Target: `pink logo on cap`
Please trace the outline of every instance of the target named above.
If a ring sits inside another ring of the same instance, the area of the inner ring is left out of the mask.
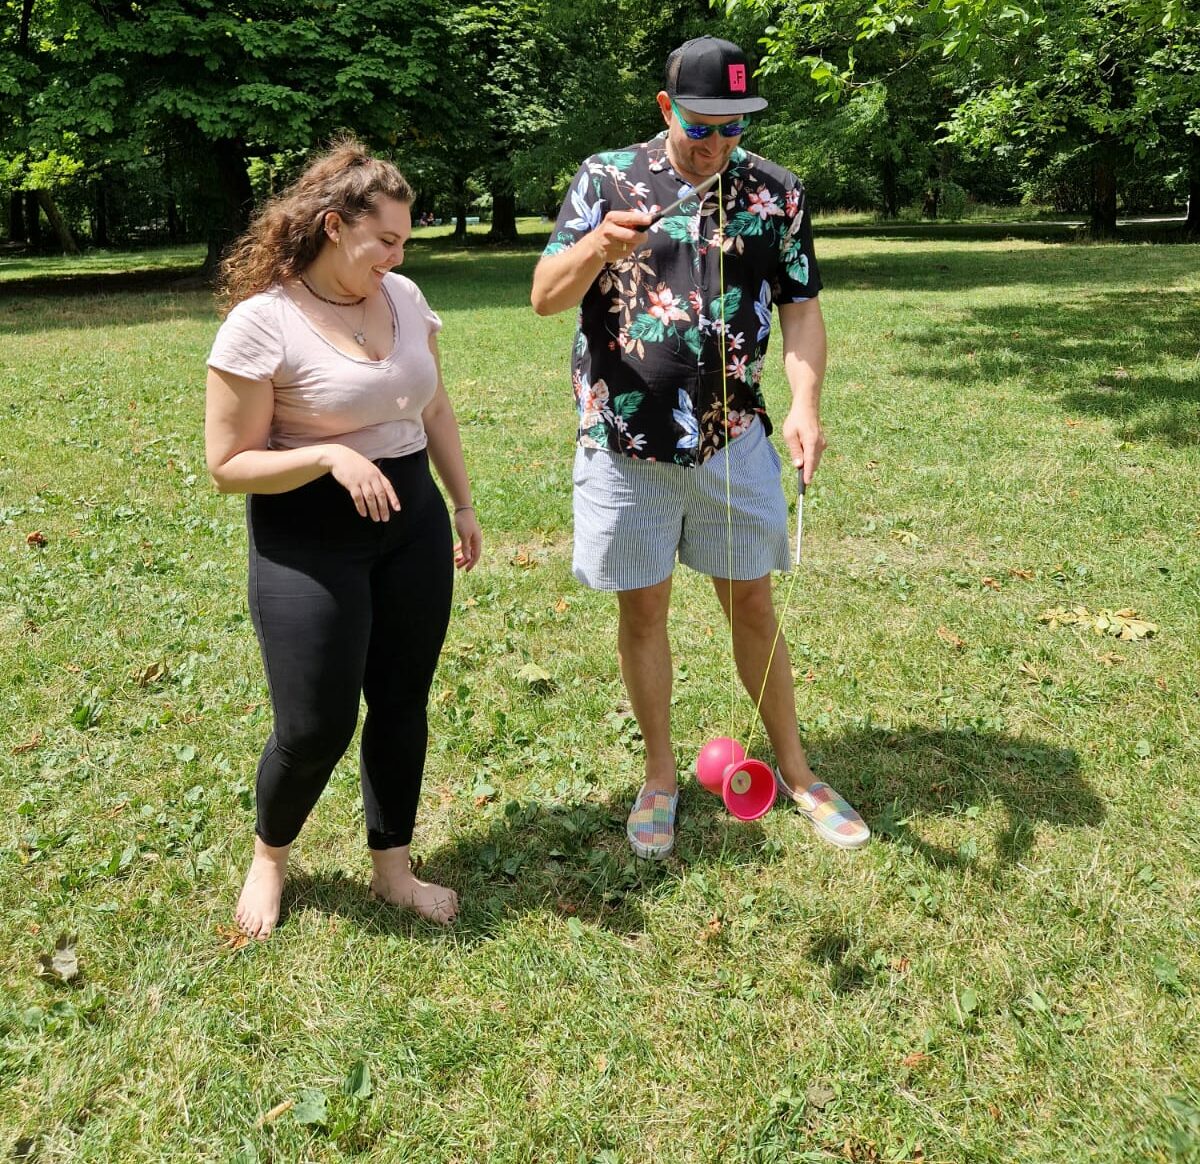
[[[729,85],[731,92],[740,92],[744,93],[746,90],[746,68],[744,64],[728,64]]]

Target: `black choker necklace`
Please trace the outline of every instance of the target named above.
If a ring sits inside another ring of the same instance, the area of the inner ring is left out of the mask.
[[[363,303],[366,297],[364,296],[351,300],[343,301],[327,298],[316,291],[303,276],[298,276],[299,280],[312,295],[323,302],[332,305],[342,307],[349,307],[356,306]]]

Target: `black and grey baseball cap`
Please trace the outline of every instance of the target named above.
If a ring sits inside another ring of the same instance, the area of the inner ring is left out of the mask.
[[[704,36],[687,41],[667,56],[665,90],[681,107],[702,115],[733,115],[756,112],[767,108],[768,102],[757,95],[751,68],[743,51],[731,42],[709,36]]]

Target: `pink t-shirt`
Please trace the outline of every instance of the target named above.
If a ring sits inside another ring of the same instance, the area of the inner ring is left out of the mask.
[[[267,447],[282,450],[329,442],[344,444],[372,460],[406,455],[426,447],[426,434],[420,414],[435,394],[438,374],[427,338],[441,329],[441,321],[412,280],[393,272],[386,275],[382,285],[393,319],[393,345],[389,354],[379,361],[353,358],[326,340],[280,286],[272,287],[237,304],[221,325],[206,363],[215,369],[253,380],[270,381],[274,389],[274,411]]]

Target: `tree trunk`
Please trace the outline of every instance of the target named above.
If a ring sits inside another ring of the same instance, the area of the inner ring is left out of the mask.
[[[514,193],[510,190],[500,191],[493,189],[492,194],[493,201],[492,222],[488,240],[495,242],[516,242],[518,238],[516,215],[516,202]]]
[[[63,218],[49,190],[40,188],[36,193],[38,203],[55,233],[63,253],[70,255],[80,255],[80,250],[68,225]]]
[[[1200,143],[1193,147],[1191,155],[1187,207],[1187,216],[1184,229],[1188,235],[1200,238]]]
[[[28,241],[23,193],[19,191],[12,191],[9,200],[9,233],[10,241],[14,243],[24,243]]]
[[[27,241],[32,249],[39,250],[42,243],[42,234],[38,199],[35,191],[23,191],[25,224],[27,233]]]
[[[202,271],[203,275],[210,278],[214,276],[227,249],[245,230],[248,225],[253,204],[253,194],[246,165],[244,150],[240,143],[232,140],[221,140],[212,144],[212,156],[216,177],[216,197],[210,210],[207,231],[207,252]]]
[[[107,185],[105,179],[102,175],[94,184],[92,242],[96,247],[106,247],[110,245],[107,197]]]
[[[453,238],[459,241],[465,241],[467,232],[467,207],[465,178],[455,177],[453,184],[453,199],[455,211],[455,228]]]
[[[1117,188],[1115,159],[1111,150],[1101,147],[1092,164],[1092,183],[1089,231],[1093,238],[1111,238],[1117,235]]]
[[[881,176],[883,191],[883,209],[885,218],[892,219],[897,218],[899,213],[897,174],[896,163],[889,150],[883,158]]]

